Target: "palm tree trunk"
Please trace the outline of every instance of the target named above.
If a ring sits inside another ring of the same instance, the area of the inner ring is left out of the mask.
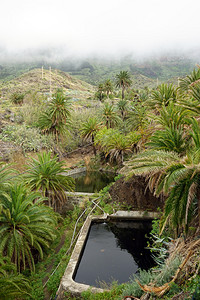
[[[198,203],[197,201],[198,209],[198,225],[200,230],[200,187],[198,187],[197,192],[197,199]]]
[[[124,99],[125,95],[125,89],[122,85],[122,101]]]
[[[93,151],[93,152],[96,157],[96,148],[94,144],[94,135],[92,133],[92,137]]]

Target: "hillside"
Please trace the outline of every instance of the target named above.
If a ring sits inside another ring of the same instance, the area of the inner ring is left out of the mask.
[[[41,69],[42,65],[46,71],[46,77],[48,82],[48,70],[50,65],[54,69],[58,69],[69,73],[73,78],[77,78],[93,85],[97,85],[109,78],[114,82],[116,74],[123,70],[128,70],[132,75],[132,79],[134,84],[133,87],[137,89],[144,88],[144,86],[153,87],[157,86],[157,78],[160,83],[168,81],[177,83],[177,77],[183,77],[191,72],[196,65],[197,61],[188,57],[183,57],[178,55],[176,56],[165,56],[154,58],[135,60],[132,56],[116,59],[105,60],[97,58],[79,59],[63,59],[58,62],[53,61],[48,63],[44,60],[40,62],[14,63],[5,62],[0,64],[0,82],[5,83],[8,81],[17,79],[19,76],[35,69]],[[66,73],[56,72],[62,76],[66,77]],[[41,81],[41,71],[38,79]],[[48,84],[47,82],[45,88],[47,89]]]
[[[3,98],[7,98],[15,92],[19,93],[26,93],[30,91],[33,92],[38,92],[49,95],[51,88],[51,92],[55,92],[56,89],[61,88],[71,97],[77,99],[86,99],[92,95],[94,90],[93,86],[87,83],[72,77],[68,74],[62,71],[53,69],[51,71],[51,75],[49,70],[36,68],[23,74],[16,78],[6,81],[0,83],[0,88],[1,94]]]
[[[123,58],[118,60],[113,60],[109,61],[94,59],[89,59],[78,63],[80,64],[74,64],[63,61],[59,66],[60,69],[68,72],[76,77],[94,85],[96,85],[101,82],[109,78],[112,80],[114,80],[117,73],[118,73],[122,70],[128,70],[132,75],[132,79],[134,84],[134,88],[138,89],[143,88],[147,86],[151,88],[157,86],[157,78],[159,82],[165,82],[174,78],[172,82],[177,82],[177,78],[185,76],[192,71],[196,64],[194,60],[184,57],[175,56],[173,57],[169,57],[165,57],[153,58],[152,59],[137,61],[130,57]]]

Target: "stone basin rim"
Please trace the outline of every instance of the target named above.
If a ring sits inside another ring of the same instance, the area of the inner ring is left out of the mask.
[[[73,251],[70,259],[60,283],[60,285],[57,294],[59,296],[60,292],[66,291],[70,292],[73,296],[80,296],[81,293],[90,289],[91,292],[96,293],[101,293],[107,290],[105,289],[97,288],[86,284],[78,283],[73,280],[73,277],[79,262],[80,256],[85,245],[91,224],[94,221],[107,221],[111,219],[126,220],[152,220],[159,217],[161,215],[157,212],[127,211],[118,211],[115,213],[110,215],[106,214],[97,216],[89,216],[84,223],[81,229],[81,231]],[[58,300],[63,298],[58,297]]]

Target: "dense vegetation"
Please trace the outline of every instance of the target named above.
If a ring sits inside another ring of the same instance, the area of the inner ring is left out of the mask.
[[[50,274],[40,273],[43,266],[53,259],[52,253],[58,245],[61,234],[65,231],[66,243],[60,255],[57,251],[55,265],[60,262],[58,273],[50,278],[46,291],[54,296],[70,254],[65,255],[72,235],[71,229],[83,207],[75,207],[62,218],[58,212],[67,201],[65,191],[73,191],[74,183],[72,179],[63,175],[66,170],[64,158],[65,154],[72,150],[91,143],[93,165],[111,167],[119,170],[128,177],[139,175],[144,176],[151,191],[157,196],[165,197],[165,203],[160,220],[155,221],[151,235],[153,246],[152,252],[157,263],[157,267],[147,272],[141,270],[139,275],[131,279],[130,283],[119,287],[115,284],[111,292],[94,296],[89,291],[82,295],[83,299],[119,299],[126,296],[141,297],[145,293],[168,299],[179,293],[190,300],[193,293],[198,300],[199,265],[200,243],[199,237],[200,223],[200,200],[199,196],[200,186],[200,126],[198,117],[200,109],[200,68],[181,80],[179,86],[163,83],[154,89],[144,88],[139,90],[134,88],[131,74],[126,70],[120,71],[112,78],[107,78],[89,91],[84,100],[69,98],[68,88],[62,89],[54,88],[53,93],[45,94],[39,90],[27,93],[19,90],[3,94],[1,101],[1,141],[13,145],[12,151],[6,159],[11,160],[14,153],[22,149],[25,156],[36,156],[32,153],[37,151],[37,158],[33,157],[23,167],[24,172],[19,173],[14,167],[2,160],[0,170],[0,286],[9,285],[9,292],[2,288],[0,294],[1,299],[29,298],[30,293],[34,299],[44,299],[44,281]],[[107,188],[101,194],[101,204],[109,213],[114,207],[119,208],[119,204],[111,202]],[[91,203],[86,200],[85,207],[89,207]],[[75,89],[79,89],[77,81]],[[84,84],[80,83],[82,89]]]

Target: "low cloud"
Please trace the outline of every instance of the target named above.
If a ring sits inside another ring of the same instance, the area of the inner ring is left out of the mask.
[[[0,37],[0,52],[1,60],[8,58],[22,59],[35,59],[37,54],[38,59],[60,60],[66,57],[84,58],[89,56],[108,57],[114,58],[123,55],[130,54],[136,58],[146,57],[163,53],[170,52],[187,53],[191,51],[198,53],[198,49],[200,49],[199,28],[199,20],[200,2],[197,0],[162,0],[103,0],[99,1],[87,0],[84,1],[80,0],[69,1],[63,0],[37,0],[33,1],[21,0],[1,0],[1,15],[0,24],[1,28]]]

